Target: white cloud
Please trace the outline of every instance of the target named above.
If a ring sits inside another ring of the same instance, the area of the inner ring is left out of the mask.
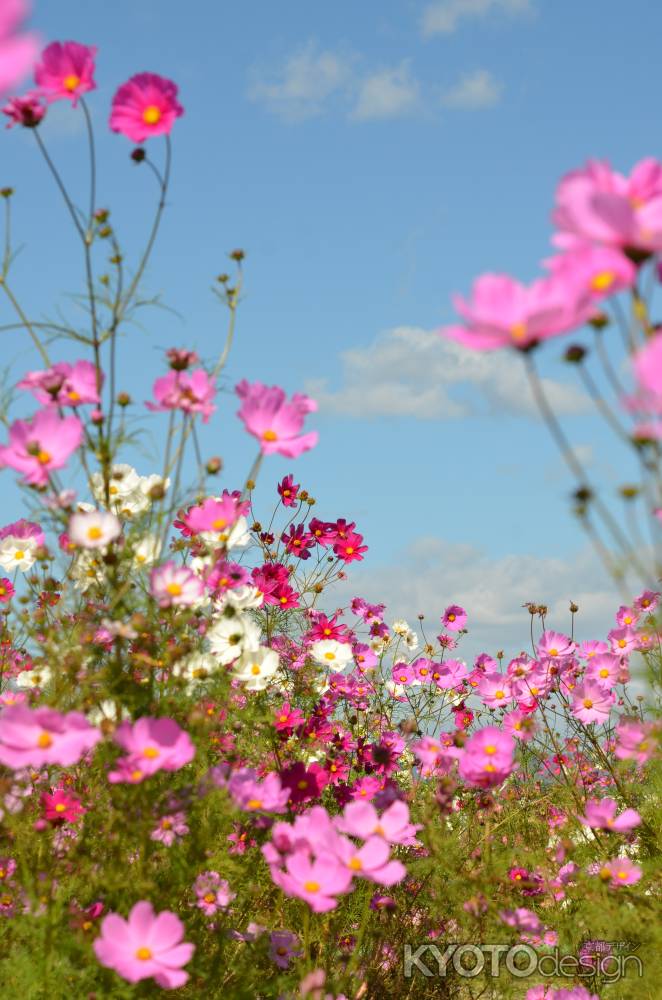
[[[359,121],[380,120],[398,117],[415,110],[419,104],[420,94],[419,84],[410,74],[408,61],[404,61],[397,67],[381,71],[367,77],[360,83],[356,104],[351,114],[352,118]]]
[[[457,655],[468,660],[483,650],[492,654],[503,648],[508,657],[524,650],[530,651],[530,613],[522,605],[530,601],[548,606],[547,627],[570,633],[569,602],[574,601],[580,609],[575,621],[575,637],[580,639],[603,638],[615,624],[614,615],[623,599],[606,575],[590,546],[566,558],[535,554],[516,554],[493,558],[473,545],[447,541],[436,537],[421,537],[398,555],[394,565],[371,566],[369,560],[351,568],[350,579],[333,588],[333,599],[339,606],[357,595],[387,604],[387,620],[404,617],[414,626],[418,613],[423,614],[425,631],[432,637],[440,631],[440,615],[448,604],[457,603],[467,609],[469,634],[462,642]],[[541,633],[537,617],[534,622],[534,636]]]
[[[252,100],[264,103],[269,111],[291,121],[298,121],[319,115],[326,109],[329,100],[340,95],[351,85],[353,76],[352,57],[327,50],[319,52],[314,42],[310,42],[288,58],[282,70],[269,81],[256,74],[247,96]]]
[[[460,418],[476,414],[512,414],[536,417],[538,412],[530,392],[523,364],[510,352],[478,352],[441,337],[437,332],[414,327],[397,327],[380,335],[368,346],[347,350],[341,354],[343,373],[341,387],[329,390],[327,380],[310,379],[305,388],[326,411],[352,417],[365,418],[396,416],[427,420]],[[575,388],[549,379],[543,379],[548,398],[555,411],[561,414],[578,414],[590,409],[590,401]]]
[[[421,19],[421,27],[423,35],[427,37],[439,34],[449,35],[456,31],[462,21],[481,18],[491,13],[504,13],[512,16],[516,16],[529,13],[533,9],[531,0],[438,0],[427,5]]]
[[[478,110],[492,107],[500,103],[503,91],[503,85],[487,70],[481,69],[462,77],[458,83],[443,93],[441,99],[442,105],[453,110]]]

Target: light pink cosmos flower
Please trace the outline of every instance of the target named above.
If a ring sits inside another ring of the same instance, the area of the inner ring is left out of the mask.
[[[570,296],[579,297],[588,293],[595,302],[635,285],[637,270],[635,266],[621,251],[612,248],[582,244],[544,261],[545,265],[559,280],[567,285]]]
[[[71,516],[68,527],[68,534],[69,540],[73,545],[87,549],[93,549],[104,548],[119,537],[122,529],[119,519],[112,513],[100,510],[75,513]]]
[[[612,887],[617,887],[630,885],[634,884],[640,880],[642,876],[642,870],[627,857],[619,857],[609,861],[599,869],[600,878],[605,882],[609,881]]]
[[[432,666],[431,679],[439,689],[450,689],[458,686],[468,675],[468,669],[464,662],[454,659],[448,659],[441,663],[434,663]]]
[[[466,624],[467,618],[467,613],[461,606],[455,605],[451,605],[445,609],[441,618],[442,624],[448,631],[455,632],[462,630]]]
[[[209,870],[200,874],[194,882],[193,889],[196,895],[196,906],[207,916],[213,916],[217,911],[226,909],[231,901],[236,897],[236,893],[230,891],[229,883],[219,875],[217,871]]]
[[[599,654],[589,659],[585,674],[586,679],[593,681],[607,688],[611,688],[619,681],[623,668],[619,657],[613,654]]]
[[[514,767],[513,759],[515,744],[512,737],[495,726],[488,726],[476,732],[469,738],[459,759],[459,774],[467,784],[473,787],[485,788],[500,784],[512,771]]]
[[[499,916],[504,923],[520,931],[532,934],[539,934],[543,929],[543,925],[535,912],[523,907],[519,907],[514,910],[504,910],[499,912]]]
[[[442,733],[437,739],[425,734],[420,741],[412,745],[411,749],[421,762],[422,766],[421,772],[425,776],[435,773],[446,773],[450,768],[454,759],[458,758],[461,754],[460,750],[454,746],[452,738],[449,734]]]
[[[318,440],[318,432],[300,434],[306,415],[317,410],[317,403],[306,395],[295,393],[289,402],[282,388],[265,386],[261,382],[249,383],[245,379],[234,388],[242,403],[237,414],[243,422],[247,431],[259,439],[262,454],[279,454],[290,458],[294,458],[315,446]]]
[[[182,839],[185,835],[189,833],[189,828],[185,821],[186,817],[185,813],[180,811],[176,813],[167,815],[160,818],[157,825],[150,834],[150,840],[160,842],[169,848],[174,843]]]
[[[177,565],[174,561],[170,561],[153,569],[150,575],[150,590],[152,595],[161,607],[180,606],[192,606],[204,595],[204,584],[194,572],[186,567]]]
[[[154,412],[162,412],[170,410],[180,410],[186,414],[198,413],[202,414],[203,423],[207,423],[209,418],[216,408],[213,402],[216,390],[215,380],[202,369],[190,371],[172,370],[154,382],[153,391],[157,403],[146,402],[147,408]]]
[[[405,866],[397,860],[390,860],[390,847],[386,840],[379,836],[372,836],[360,848],[355,845],[346,837],[339,837],[335,846],[335,855],[347,868],[351,875],[365,878],[378,884],[389,887],[403,880],[407,873]]]
[[[422,825],[410,823],[409,809],[406,803],[397,799],[380,815],[370,802],[352,801],[345,806],[343,814],[334,820],[334,824],[340,831],[365,840],[374,836],[379,836],[389,844],[409,846],[419,845],[415,835]]]
[[[102,965],[112,969],[128,982],[135,983],[147,978],[154,978],[157,984],[165,989],[175,989],[185,984],[190,977],[181,967],[189,962],[195,949],[194,944],[182,941],[185,932],[183,923],[173,912],[165,911],[155,914],[152,905],[149,901],[142,900],[134,905],[127,920],[115,913],[108,914],[101,923],[101,934],[93,943],[95,954]]]
[[[477,687],[477,691],[485,705],[490,708],[503,707],[507,705],[512,699],[512,695],[510,679],[503,675],[496,673],[491,674],[487,674],[480,679]]]
[[[573,655],[576,649],[576,644],[566,635],[550,630],[546,630],[542,635],[536,646],[538,657],[542,660],[546,660],[550,659],[557,660]]]
[[[312,860],[307,849],[298,848],[286,858],[285,872],[272,867],[271,871],[273,880],[286,894],[300,898],[307,902],[313,911],[317,913],[326,912],[338,906],[336,896],[351,891],[352,872],[335,857],[328,855]]]
[[[100,402],[97,384],[97,372],[93,363],[82,359],[73,365],[67,362],[60,362],[45,370],[29,371],[16,387],[30,390],[40,403],[47,405],[68,406],[75,407],[83,404]]]
[[[142,717],[132,724],[127,721],[122,722],[115,731],[113,738],[129,755],[117,761],[118,770],[110,772],[108,776],[110,783],[127,782],[137,783],[160,770],[175,771],[183,767],[192,761],[195,755],[195,747],[189,734],[180,728],[174,720],[167,718]]]
[[[517,709],[508,713],[504,716],[502,721],[503,729],[514,738],[523,742],[527,742],[531,740],[536,731],[536,726],[535,721],[531,713]]]
[[[228,790],[237,806],[246,811],[280,813],[286,812],[291,790],[283,787],[279,775],[271,771],[261,782],[257,780],[255,771],[249,767],[233,772],[227,784]]]
[[[562,233],[554,241],[565,246],[587,241],[608,246],[643,250],[648,252],[662,249],[662,165],[652,158],[646,158],[636,165],[628,178],[612,169],[607,162],[589,161],[585,167],[571,172],[562,179],[557,190],[553,220]]]
[[[0,446],[0,466],[11,467],[22,474],[25,482],[31,485],[46,485],[52,470],[63,468],[71,455],[80,445],[83,435],[83,429],[80,420],[75,416],[60,418],[56,410],[50,408],[36,412],[31,421],[17,420],[10,427],[8,445]]]
[[[193,536],[203,532],[224,532],[233,525],[244,508],[231,494],[226,493],[219,499],[212,497],[206,498],[201,504],[191,507],[181,521]]]
[[[37,40],[33,34],[17,34],[16,31],[28,12],[28,4],[23,0],[4,0],[0,5],[0,95],[18,84],[31,68],[37,53]]]
[[[660,593],[646,590],[635,598],[633,603],[634,607],[640,612],[650,613],[656,608],[660,598]]]
[[[71,41],[65,42],[53,42],[44,49],[40,60],[35,67],[35,81],[40,91],[49,102],[61,99],[70,99],[75,107],[80,96],[97,88],[94,78],[96,47],[86,45]]]
[[[173,81],[152,73],[144,72],[135,75],[119,87],[113,98],[109,124],[112,131],[123,134],[133,142],[142,144],[147,138],[170,134],[176,119],[184,113],[184,109],[177,100],[178,88]]]
[[[40,767],[51,764],[70,766],[76,763],[103,738],[101,732],[90,724],[82,713],[74,712],[63,714],[51,708],[43,707],[32,709],[24,705],[3,708],[0,712],[0,763],[15,770],[25,767]]]
[[[621,760],[634,759],[641,764],[648,760],[654,752],[657,742],[654,725],[650,723],[644,723],[637,719],[621,718],[616,728],[617,743],[614,751],[616,758]]]
[[[525,286],[507,275],[485,274],[474,281],[471,300],[467,301],[458,295],[454,297],[453,302],[456,310],[465,321],[465,325],[442,327],[441,335],[480,350],[490,350],[506,346],[524,349],[539,341],[565,332],[582,324],[594,311],[588,292],[580,297],[569,295],[567,285],[554,276],[545,277]]]
[[[280,969],[287,969],[293,959],[301,956],[303,952],[299,947],[299,937],[288,930],[272,931],[270,938],[270,947],[269,956]]]
[[[607,719],[615,700],[614,694],[608,689],[594,681],[586,681],[576,686],[573,692],[572,712],[575,717],[585,724],[594,722],[601,723]]]
[[[631,808],[625,809],[620,815],[616,815],[618,804],[613,798],[605,798],[601,799],[591,799],[587,801],[585,815],[578,817],[581,823],[592,828],[611,830],[615,832],[627,832],[633,829],[641,823],[641,818],[638,812]]]

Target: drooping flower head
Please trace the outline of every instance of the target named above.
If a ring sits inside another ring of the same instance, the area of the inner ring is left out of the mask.
[[[133,76],[130,80],[120,86],[113,97],[110,121],[111,130],[123,134],[133,142],[140,143],[153,136],[166,135],[170,133],[176,119],[184,113],[184,109],[177,100],[178,88],[173,81],[152,73],[144,72]]]
[[[10,128],[17,124],[27,128],[35,128],[44,118],[46,109],[43,99],[39,93],[30,91],[24,95],[10,98],[2,109],[2,113],[10,119],[6,128]]]
[[[61,99],[70,99],[75,106],[81,94],[97,89],[94,79],[96,47],[86,45],[71,41],[65,42],[54,42],[47,46],[42,53],[40,60],[35,67],[35,82],[47,101],[51,102]]]
[[[25,0],[4,0],[0,6],[0,94],[3,94],[18,84],[29,71],[37,53],[37,41],[34,35],[16,33],[28,10],[28,6]]]
[[[317,403],[306,395],[295,393],[289,402],[284,391],[278,387],[268,387],[260,382],[249,383],[245,379],[234,388],[242,403],[238,415],[243,422],[247,431],[258,439],[263,454],[279,454],[293,459],[316,445],[318,438],[317,432],[301,433],[306,415],[317,410]]]
[[[101,923],[101,933],[93,945],[96,956],[101,964],[112,969],[128,982],[135,983],[147,978],[154,978],[157,984],[165,989],[175,989],[185,984],[190,976],[181,968],[189,962],[195,949],[193,943],[183,942],[184,926],[175,913],[165,911],[155,914],[152,905],[149,901],[142,900],[134,905],[127,920],[115,913],[108,914]]]
[[[31,421],[17,420],[10,427],[8,445],[0,446],[0,467],[5,466],[11,467],[22,474],[25,482],[32,485],[47,485],[50,471],[64,467],[71,454],[79,447],[83,436],[83,429],[80,420],[74,416],[61,418],[53,407],[37,412]]]

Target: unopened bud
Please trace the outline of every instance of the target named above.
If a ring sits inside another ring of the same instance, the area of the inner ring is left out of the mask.
[[[131,404],[132,400],[129,394],[125,392],[121,392],[117,395],[116,400],[117,404],[121,407],[126,407]]]
[[[570,601],[569,608],[570,612],[573,614],[577,613],[579,611],[579,607],[572,601]]]
[[[143,162],[146,156],[145,150],[141,147],[136,147],[130,154],[131,158],[135,163],[139,163]]]
[[[564,356],[564,361],[571,363],[581,363],[583,360],[587,352],[583,346],[579,345],[570,345],[566,350]]]
[[[0,196],[6,199],[11,197],[14,193],[14,189],[10,187],[3,187],[0,191]]]
[[[237,262],[241,262],[245,257],[245,253],[243,249],[234,249],[229,255],[231,259]]]
[[[208,475],[213,475],[218,474],[221,470],[223,466],[222,459],[218,456],[214,456],[207,460],[205,468]]]

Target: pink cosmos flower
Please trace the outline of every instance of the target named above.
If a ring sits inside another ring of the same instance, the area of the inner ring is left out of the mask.
[[[243,513],[244,505],[238,504],[236,498],[227,492],[220,498],[208,497],[201,504],[191,507],[182,518],[182,522],[188,529],[192,536],[204,532],[212,532],[223,533],[235,523],[240,513]]]
[[[307,849],[297,849],[286,858],[284,872],[272,867],[272,877],[275,883],[289,895],[302,899],[307,902],[313,911],[317,913],[326,912],[338,906],[336,896],[350,891],[352,879],[351,871],[336,858],[330,855],[311,860]]]
[[[505,707],[512,699],[512,695],[509,678],[497,673],[484,675],[479,681],[477,691],[480,695],[483,702],[488,708]]]
[[[335,825],[340,831],[365,840],[377,835],[390,844],[409,846],[417,846],[416,832],[423,827],[410,823],[409,808],[405,802],[396,799],[380,816],[372,803],[361,801],[351,801],[345,806],[343,815],[335,819]]]
[[[543,926],[539,918],[535,912],[523,907],[519,907],[514,910],[504,910],[499,912],[500,919],[509,926],[513,927],[520,931],[530,934],[538,934],[542,931]]]
[[[0,6],[0,95],[18,84],[29,71],[37,53],[37,41],[34,35],[14,33],[28,12],[28,6],[25,0],[4,0]]]
[[[350,563],[354,561],[362,561],[364,552],[368,550],[368,546],[363,544],[363,537],[360,533],[350,532],[347,537],[339,539],[333,546],[333,553],[345,563]]]
[[[95,366],[89,361],[81,360],[72,365],[67,362],[60,362],[45,370],[28,372],[24,378],[18,383],[16,387],[30,390],[40,403],[47,405],[68,406],[75,407],[83,404],[100,402],[97,384],[97,372]]]
[[[619,657],[613,654],[599,654],[589,659],[585,674],[586,679],[593,681],[607,688],[611,688],[619,681],[623,668]]]
[[[65,42],[53,42],[43,50],[40,61],[35,67],[35,83],[48,101],[52,102],[63,98],[72,100],[74,107],[82,94],[96,89],[96,84],[93,78],[97,48],[70,41]]]
[[[294,934],[286,930],[272,932],[270,938],[270,947],[269,956],[280,969],[287,969],[294,958],[300,957],[303,953],[299,946],[299,938]]]
[[[84,754],[93,748],[102,737],[100,731],[89,724],[84,715],[78,712],[61,713],[46,707],[31,709],[22,704],[0,710],[0,763],[15,770],[29,766],[38,768],[50,764],[70,766],[78,762]]]
[[[296,506],[300,485],[293,482],[293,476],[289,473],[278,485],[277,490],[283,506],[290,507]]]
[[[648,760],[652,755],[655,749],[657,741],[654,734],[654,726],[649,723],[644,723],[637,719],[620,718],[616,731],[617,742],[614,754],[620,760],[633,759],[641,764]]]
[[[456,295],[453,300],[456,311],[465,319],[465,325],[442,327],[441,335],[477,349],[489,350],[507,346],[524,349],[536,342],[567,331],[582,324],[591,314],[593,310],[588,293],[581,296],[569,295],[567,285],[553,275],[538,280],[527,287],[506,275],[484,274],[474,282],[471,301],[467,301]]]
[[[8,445],[0,446],[0,467],[5,466],[11,467],[22,474],[25,482],[32,485],[46,485],[52,470],[63,468],[71,455],[80,445],[83,435],[83,429],[80,420],[75,416],[60,418],[54,407],[36,412],[31,421],[17,420],[10,427]]]
[[[467,613],[463,608],[457,605],[451,605],[445,609],[441,619],[443,627],[452,632],[456,632],[463,629],[467,620]]]
[[[166,847],[170,847],[174,843],[182,839],[185,835],[189,833],[189,828],[185,821],[187,816],[182,811],[164,816],[159,820],[157,825],[150,834],[150,840],[163,843]]]
[[[10,98],[2,108],[2,113],[10,119],[6,128],[11,128],[15,125],[20,125],[27,128],[36,128],[44,117],[47,110],[40,94],[36,92],[30,92],[23,95]]]
[[[207,423],[209,418],[216,408],[213,402],[216,390],[214,379],[201,368],[191,371],[172,370],[154,382],[153,391],[157,403],[147,402],[146,407],[153,412],[161,412],[171,410],[180,410],[186,414],[201,413],[203,422]]]
[[[44,818],[52,823],[61,823],[65,822],[74,823],[86,812],[79,799],[61,789],[57,789],[54,793],[42,793],[41,801],[44,811]]]
[[[267,387],[260,382],[250,383],[244,380],[234,388],[242,404],[237,414],[243,422],[247,431],[259,439],[262,454],[279,454],[289,458],[294,458],[315,446],[318,440],[317,432],[301,433],[306,414],[317,410],[317,403],[306,395],[295,393],[292,397],[291,401],[287,401],[284,391],[278,387]]]
[[[502,722],[504,731],[508,733],[513,737],[524,742],[531,740],[536,730],[535,722],[531,714],[518,709],[508,713],[504,716]]]
[[[334,846],[334,852],[336,856],[347,868],[351,875],[365,878],[378,884],[389,887],[403,880],[407,874],[405,866],[397,860],[390,860],[390,847],[387,841],[378,835],[367,839],[365,843],[358,849],[347,837],[339,837]]]
[[[588,680],[574,687],[573,695],[572,712],[575,717],[585,724],[594,722],[601,723],[607,719],[615,700],[613,693],[602,685]]]
[[[109,125],[112,131],[121,133],[135,143],[142,143],[150,137],[169,134],[176,119],[184,114],[184,109],[177,100],[178,88],[175,82],[152,73],[144,72],[135,75],[119,87],[113,98]]]
[[[620,815],[616,816],[618,804],[612,797],[602,799],[591,799],[586,802],[586,815],[579,817],[581,823],[592,828],[611,830],[615,832],[627,832],[633,829],[641,823],[641,818],[638,812],[631,808],[625,809]]]
[[[542,635],[536,647],[539,658],[546,660],[550,659],[555,660],[563,659],[565,657],[572,656],[575,651],[576,647],[575,643],[567,636],[561,633],[555,632],[547,629]]]
[[[86,549],[93,549],[104,548],[120,536],[122,528],[119,520],[114,514],[101,510],[96,510],[76,513],[71,516],[68,527],[68,539],[71,544]]]
[[[653,251],[662,250],[662,166],[652,158],[646,158],[636,165],[628,178],[612,169],[607,162],[589,161],[585,167],[567,174],[558,186],[553,220],[562,232],[555,242],[568,246],[584,241],[615,247]]]
[[[608,247],[593,246],[589,244],[581,244],[545,261],[545,265],[559,280],[567,285],[571,296],[579,297],[587,292],[595,302],[630,287],[635,284],[637,272],[635,265],[619,250]]]
[[[95,954],[102,965],[112,969],[128,982],[135,983],[147,978],[154,978],[157,984],[165,989],[175,989],[185,984],[190,977],[181,967],[189,962],[195,949],[193,944],[181,941],[184,935],[184,926],[176,914],[166,910],[155,915],[152,905],[149,901],[142,900],[134,905],[127,920],[115,913],[108,914],[101,923],[101,934],[93,943]]]
[[[228,790],[234,801],[239,808],[252,812],[263,812],[282,813],[286,811],[291,792],[290,787],[284,787],[278,774],[274,772],[269,773],[262,782],[257,780],[255,771],[249,767],[234,772],[227,783]]]
[[[443,662],[432,664],[432,668],[431,679],[439,689],[451,689],[456,687],[467,677],[468,673],[467,667],[465,663],[459,660],[453,659],[449,659]]]
[[[153,569],[150,575],[150,590],[152,595],[161,607],[180,606],[193,606],[204,594],[204,584],[193,571],[183,566],[177,566],[174,561],[170,561]]]
[[[0,603],[6,603],[11,600],[15,593],[15,589],[11,581],[7,578],[0,578]]]
[[[201,873],[196,879],[193,888],[197,898],[196,905],[206,916],[212,916],[219,910],[225,910],[231,901],[236,897],[236,893],[231,892],[228,882],[222,878],[218,872],[212,870]]]
[[[629,859],[625,857],[619,857],[608,862],[601,867],[599,871],[600,878],[610,882],[611,886],[616,887],[634,884],[640,880],[642,876],[642,870]]]
[[[657,606],[660,596],[660,592],[654,592],[649,590],[645,590],[639,595],[635,599],[633,603],[635,608],[640,612],[651,613]]]
[[[108,776],[110,783],[127,782],[137,783],[160,770],[172,772],[183,767],[192,761],[195,755],[195,747],[188,733],[180,728],[175,721],[169,718],[142,717],[133,724],[127,721],[122,722],[115,731],[113,738],[129,755],[117,761],[118,770],[110,772]]]
[[[465,744],[463,752],[459,760],[459,773],[466,783],[473,787],[485,788],[500,784],[512,771],[514,767],[513,757],[515,744],[511,736],[494,726],[488,726],[474,733]]]

